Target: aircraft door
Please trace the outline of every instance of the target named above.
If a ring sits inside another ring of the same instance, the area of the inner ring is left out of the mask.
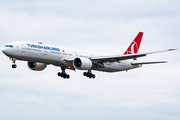
[[[43,55],[47,55],[47,53],[48,53],[46,49],[41,49],[41,54]]]
[[[44,49],[41,49],[40,54],[40,56],[38,57],[42,58],[49,59],[51,54],[49,54],[48,50]]]
[[[77,52],[74,52],[74,56],[77,57],[79,56]]]
[[[24,45],[22,43],[21,48],[21,52],[25,52],[26,49]]]
[[[16,52],[20,52],[20,48],[19,45],[17,45],[16,50]]]

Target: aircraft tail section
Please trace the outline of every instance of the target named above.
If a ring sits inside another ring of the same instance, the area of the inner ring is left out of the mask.
[[[133,41],[125,52],[124,55],[129,54],[134,54],[138,53],[138,52],[140,45],[143,34],[143,32],[139,32],[135,39]]]

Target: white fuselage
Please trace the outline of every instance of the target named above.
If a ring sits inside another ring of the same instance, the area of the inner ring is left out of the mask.
[[[91,59],[92,56],[103,56],[107,55],[108,57],[108,54],[105,54],[92,52],[81,50],[63,47],[49,45],[43,44],[41,44],[29,42],[20,41],[22,42],[13,42],[6,45],[11,45],[14,47],[4,47],[2,51],[3,51],[3,53],[10,57],[20,60],[32,62],[36,62],[55,65],[56,66],[61,66],[59,67],[66,66],[71,66],[70,69],[75,69],[73,66],[72,62],[65,61],[68,59],[74,60],[75,58],[80,57],[84,57],[90,59]],[[119,62],[106,62],[104,63],[104,67],[91,67],[93,68],[90,70],[95,70],[107,72],[114,72],[132,69],[134,68],[141,67],[140,65],[131,65],[131,62],[127,61],[121,61]]]

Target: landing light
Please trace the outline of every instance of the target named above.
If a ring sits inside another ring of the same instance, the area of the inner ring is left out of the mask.
[[[69,69],[71,69],[71,66],[66,67]]]
[[[10,56],[9,60],[13,61],[13,58],[11,57]]]

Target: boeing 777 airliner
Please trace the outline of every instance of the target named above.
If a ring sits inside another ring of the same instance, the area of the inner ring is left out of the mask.
[[[57,46],[48,45],[41,43],[36,43],[21,41],[9,43],[5,46],[2,50],[3,53],[8,56],[13,63],[12,68],[16,68],[18,66],[14,63],[18,60],[28,61],[27,64],[28,66],[31,70],[40,71],[45,69],[47,65],[51,64],[57,66],[61,67],[62,72],[58,72],[58,76],[69,79],[71,77],[64,71],[67,69],[73,70],[77,69],[82,70],[87,70],[87,72],[84,72],[83,75],[90,78],[95,78],[95,75],[90,71],[94,70],[106,72],[128,71],[127,70],[141,67],[144,64],[165,63],[165,61],[151,62],[137,62],[135,61],[137,58],[146,56],[146,55],[160,52],[164,52],[174,50],[176,49],[171,49],[160,51],[151,52],[143,53],[138,53],[138,52],[143,34],[143,32],[139,32],[139,33],[130,45],[123,55],[111,55],[98,53],[87,51],[69,48]],[[132,61],[127,61],[125,60],[129,60],[132,59]]]

